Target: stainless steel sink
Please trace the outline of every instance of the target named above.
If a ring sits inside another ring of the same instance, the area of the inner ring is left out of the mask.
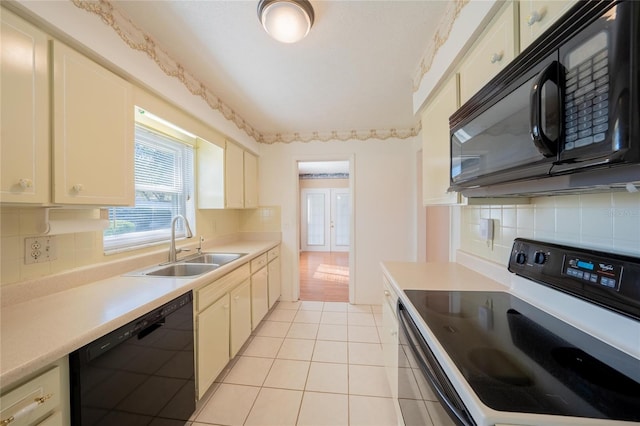
[[[185,264],[211,264],[221,266],[228,263],[238,259],[246,255],[246,253],[201,253],[186,258],[180,261],[180,263]]]
[[[216,264],[187,264],[182,263],[178,264],[174,264],[162,267],[145,273],[144,275],[153,276],[178,277],[197,276],[214,270],[220,266]]]

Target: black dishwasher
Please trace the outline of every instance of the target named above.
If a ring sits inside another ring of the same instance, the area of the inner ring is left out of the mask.
[[[71,416],[71,426],[85,426],[98,425],[102,426],[141,425],[163,426],[184,425],[195,410],[194,347],[192,292],[189,292],[77,350],[70,354]]]

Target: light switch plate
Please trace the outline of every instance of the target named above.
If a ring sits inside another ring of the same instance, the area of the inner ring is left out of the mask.
[[[39,263],[51,261],[57,259],[55,240],[55,236],[42,236],[40,237],[29,237],[25,238],[25,264]]]

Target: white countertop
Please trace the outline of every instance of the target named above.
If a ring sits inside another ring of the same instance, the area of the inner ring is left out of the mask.
[[[476,290],[499,291],[508,291],[508,287],[483,275],[457,263],[423,263],[401,262],[383,262],[382,267],[400,297],[403,290],[410,289],[439,290]]]
[[[278,245],[280,241],[238,241],[207,249],[206,252],[239,252],[248,254],[211,272],[192,278],[117,276],[55,293],[13,305],[3,306],[1,311],[0,340],[0,382],[3,388],[11,385],[23,377],[36,371],[105,334],[134,320],[149,311],[193,289],[211,282],[251,260],[258,255]]]

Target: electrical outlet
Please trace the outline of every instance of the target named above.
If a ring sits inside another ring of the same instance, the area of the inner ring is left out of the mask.
[[[55,236],[44,236],[42,237],[29,237],[25,238],[25,264],[39,263],[51,261],[57,259],[55,240]]]

